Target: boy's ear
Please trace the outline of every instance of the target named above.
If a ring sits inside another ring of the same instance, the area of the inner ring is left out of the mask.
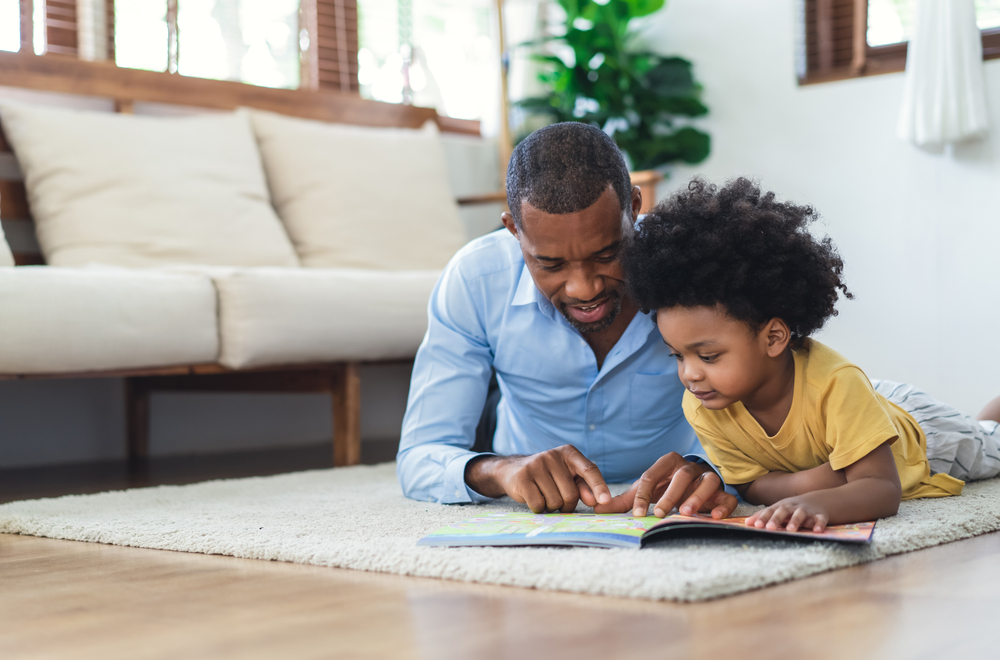
[[[767,352],[768,356],[773,358],[781,355],[788,346],[791,340],[790,330],[787,324],[781,318],[772,318],[765,326],[763,333],[766,338]]]

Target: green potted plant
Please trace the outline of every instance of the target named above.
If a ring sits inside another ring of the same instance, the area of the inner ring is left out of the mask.
[[[566,13],[565,34],[524,45],[534,47],[555,44],[564,44],[533,55],[544,66],[539,78],[549,92],[544,95],[522,99],[515,104],[528,115],[544,117],[549,122],[578,121],[596,125],[610,133],[625,154],[632,170],[661,170],[672,162],[698,163],[706,159],[710,149],[710,135],[686,123],[686,119],[704,116],[709,111],[701,100],[701,87],[693,77],[691,62],[680,57],[664,56],[637,46],[637,32],[630,24],[634,19],[652,14],[663,8],[666,0],[557,0]]]

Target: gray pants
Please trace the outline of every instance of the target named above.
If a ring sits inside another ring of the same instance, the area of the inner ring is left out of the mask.
[[[1000,474],[1000,424],[994,421],[979,421],[934,398],[910,385],[884,380],[871,380],[876,391],[890,401],[907,411],[917,422],[927,437],[927,453],[932,473],[944,473],[964,481],[992,478]]]

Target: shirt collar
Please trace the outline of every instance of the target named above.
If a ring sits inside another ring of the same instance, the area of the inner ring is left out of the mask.
[[[526,264],[523,267],[511,304],[513,306],[518,306],[529,305],[533,303],[537,304],[540,311],[550,319],[554,318],[555,309],[551,302],[540,292],[535,283]]]

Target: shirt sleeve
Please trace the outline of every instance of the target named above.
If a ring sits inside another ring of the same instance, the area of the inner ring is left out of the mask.
[[[829,461],[834,470],[844,469],[864,457],[883,444],[895,442],[900,436],[890,416],[866,375],[858,367],[850,366],[838,370],[832,375],[822,396],[821,405],[826,432],[826,443],[830,452]]]
[[[688,421],[694,429],[697,437],[708,458],[716,468],[726,485],[740,485],[749,483],[768,473],[768,470],[748,456],[724,436],[714,423],[701,413],[701,405],[688,393],[684,393],[683,410]]]
[[[476,306],[476,298],[456,262],[451,262],[434,289],[428,307],[428,329],[416,356],[397,460],[397,473],[404,495],[410,498],[441,503],[470,503],[490,500],[465,485],[465,465],[478,454],[471,450],[486,399],[491,375],[492,353],[488,343],[483,312]]]

